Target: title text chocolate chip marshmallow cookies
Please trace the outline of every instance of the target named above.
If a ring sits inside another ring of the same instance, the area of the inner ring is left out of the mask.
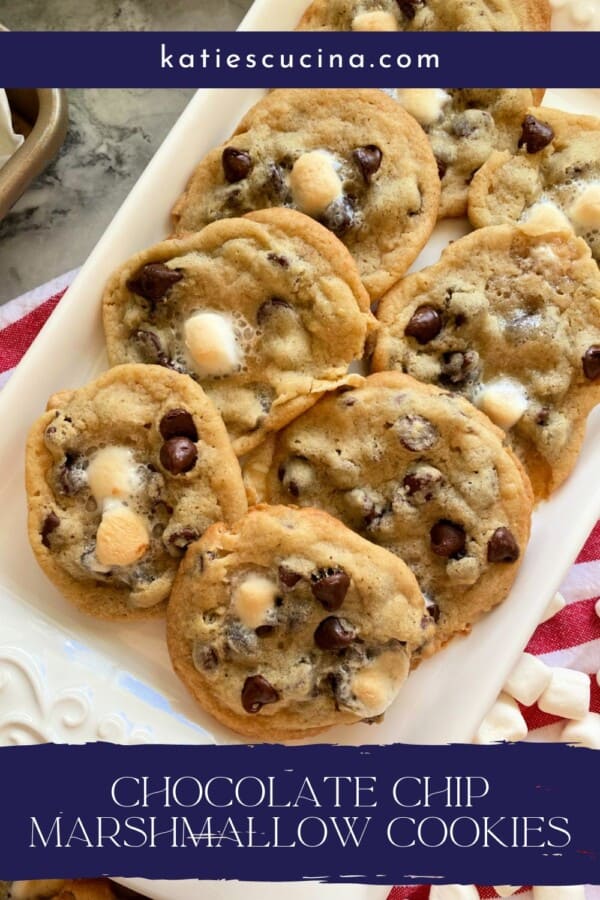
[[[433,624],[413,575],[402,561],[359,537],[338,521],[320,510],[265,506],[256,508],[232,526],[216,525],[190,547],[177,578],[168,609],[168,645],[175,670],[202,706],[225,724],[243,735],[265,739],[299,738],[315,734],[330,726],[381,716],[393,700],[408,673],[412,651],[424,641]]]
[[[600,400],[600,273],[586,244],[569,230],[539,230],[533,220],[519,228],[507,225],[480,229],[448,246],[437,264],[402,280],[383,300],[377,313],[382,325],[372,362],[374,371],[398,369],[424,381],[464,395],[507,432],[508,441],[525,465],[538,498],[546,497],[568,476],[580,449],[587,415]]]
[[[189,375],[202,385],[221,412],[238,455],[260,443],[268,432],[282,427],[344,378],[350,361],[362,357],[366,336],[377,325],[369,309],[369,300],[349,252],[324,227],[295,211],[276,209],[214,223],[198,233],[179,240],[169,240],[137,255],[118,271],[109,282],[104,299],[104,323],[110,361],[117,363],[129,361],[156,362]]]
[[[373,299],[380,296],[406,272],[430,236],[437,218],[440,188],[436,162],[423,129],[392,98],[377,90],[274,90],[248,112],[229,141],[206,156],[195,171],[185,192],[172,211],[177,233],[196,231],[213,220],[240,215],[252,210],[282,206],[294,208],[319,221],[342,240],[355,259],[364,284]]]
[[[464,398],[418,382],[406,375],[390,372],[369,376],[361,386],[329,395],[251,454],[243,473],[252,499],[322,508],[366,538],[399,556],[414,572],[436,624],[435,632],[419,653],[427,656],[457,633],[467,630],[480,616],[507,596],[528,540],[532,497],[529,481],[515,455],[504,446],[504,434]]]
[[[588,244],[596,261],[600,261],[600,118],[575,115],[548,108],[532,108],[524,119],[518,152],[514,153],[507,151],[494,153],[474,178],[469,193],[469,218],[476,227],[535,219],[552,227],[570,225]]]
[[[301,30],[409,31],[486,31],[549,30],[551,13],[548,0],[313,0],[298,25]]]
[[[217,520],[233,521],[247,510],[239,466],[218,413],[202,391],[191,379],[157,366],[129,365],[113,368],[85,387],[53,396],[48,410],[32,427],[27,444],[26,481],[29,509],[29,538],[38,562],[62,593],[84,611],[103,618],[142,618],[163,613],[183,550]]]

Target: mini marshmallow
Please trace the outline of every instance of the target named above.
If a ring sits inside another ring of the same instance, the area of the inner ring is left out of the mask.
[[[394,31],[398,30],[398,23],[393,13],[382,11],[373,11],[359,14],[353,18],[352,27],[352,31]]]
[[[362,706],[366,716],[378,716],[385,712],[395,698],[402,680],[408,673],[408,657],[395,652],[382,654],[368,666],[359,670],[352,679],[351,685],[352,693]]]
[[[430,900],[479,900],[479,893],[477,889],[474,885],[431,885],[429,896]]]
[[[533,886],[533,893],[534,900],[585,900],[585,889],[583,885],[574,885],[572,886]]]
[[[419,88],[417,89],[397,89],[396,94],[397,99],[401,106],[421,124],[425,126],[433,124],[441,117],[444,105],[451,99],[450,95],[442,89]]]
[[[600,749],[600,714],[590,712],[582,719],[567,722],[561,734],[560,740],[566,743],[577,744],[590,749]]]
[[[524,739],[528,732],[526,723],[516,701],[506,693],[501,693],[498,699],[481,724],[474,741],[479,744],[489,744],[501,741],[519,741]]]
[[[520,703],[526,706],[531,706],[536,702],[550,683],[552,673],[551,669],[540,660],[531,654],[523,653],[508,678],[504,686],[504,691]]]
[[[325,151],[315,150],[301,155],[295,162],[290,175],[290,182],[295,203],[300,210],[310,216],[318,216],[324,212],[331,203],[342,195],[342,184],[335,167],[335,161],[331,155]]]
[[[100,564],[108,566],[126,566],[137,562],[145,553],[149,546],[149,537],[147,528],[143,519],[128,507],[119,503],[115,503],[106,508],[99,526],[96,537],[96,558]]]
[[[265,623],[269,611],[273,609],[275,600],[278,590],[277,585],[269,579],[260,575],[250,575],[236,587],[232,597],[233,609],[240,621],[250,629],[254,629]]]
[[[582,719],[588,714],[590,699],[590,684],[588,675],[578,671],[559,667],[553,668],[550,683],[539,699],[538,705],[541,710],[550,714],[569,719]]]
[[[558,591],[550,601],[541,620],[541,624],[552,618],[566,606],[566,602],[563,596]]]
[[[139,480],[133,454],[128,448],[117,446],[109,446],[98,451],[91,457],[87,470],[87,477],[90,490],[94,498],[99,505],[110,499],[125,499],[133,493],[138,486]]]
[[[574,201],[569,210],[569,217],[579,226],[583,228],[596,228],[600,227],[600,184],[595,184],[586,188],[584,192]]]
[[[526,217],[519,225],[520,229],[526,233],[534,235],[554,231],[572,231],[572,226],[565,214],[558,206],[550,201],[539,201],[530,208],[526,215]]]
[[[239,365],[241,356],[231,320],[227,317],[214,312],[201,312],[190,317],[184,324],[185,343],[194,363],[194,368],[200,376],[217,376],[231,374]]]
[[[501,886],[493,886],[493,888],[499,897],[505,898],[512,896],[519,890],[520,890],[521,886],[503,885]]]
[[[475,403],[482,411],[486,413],[493,422],[505,430],[510,429],[522,417],[528,406],[528,398],[524,386],[516,380],[508,377],[501,377],[482,386],[475,399]]]

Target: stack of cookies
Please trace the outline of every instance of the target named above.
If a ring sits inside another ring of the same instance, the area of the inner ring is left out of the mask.
[[[55,395],[30,435],[26,456],[30,538],[37,560],[66,597],[92,616],[133,620],[165,614],[172,665],[203,708],[239,734],[262,739],[292,739],[313,735],[334,724],[381,718],[412,668],[507,597],[526,548],[533,502],[547,497],[569,475],[581,443],[587,414],[600,399],[600,275],[594,258],[600,225],[600,195],[595,173],[600,122],[536,107],[541,91],[416,90],[410,91],[275,90],[248,112],[230,139],[201,160],[173,212],[173,236],[128,261],[108,279],[102,309],[111,369],[89,386]],[[488,22],[487,4],[315,0],[301,27],[368,28],[547,28],[543,2],[518,3],[523,22],[506,0]],[[468,210],[477,230],[449,246],[436,266],[406,275],[439,219]]]

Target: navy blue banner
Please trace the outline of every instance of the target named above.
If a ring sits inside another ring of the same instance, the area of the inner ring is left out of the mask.
[[[600,883],[600,855],[598,752],[559,745],[531,745],[424,747],[403,745],[351,748],[323,745],[295,748],[276,746],[196,747],[163,746],[121,747],[104,743],[77,747],[58,745],[0,749],[0,786],[4,823],[0,860],[1,880],[103,875],[271,881],[314,880],[389,884],[405,882],[548,884]]]
[[[385,33],[320,33],[121,32],[0,32],[0,84],[7,87],[303,87],[400,87],[404,86],[515,87],[543,85],[553,87],[595,87],[599,82],[597,59],[600,46],[600,33],[435,33],[415,32]]]

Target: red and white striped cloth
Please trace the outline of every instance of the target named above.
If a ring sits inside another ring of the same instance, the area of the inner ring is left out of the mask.
[[[568,574],[561,591],[567,603],[566,607],[549,621],[539,626],[530,640],[527,651],[538,656],[548,665],[572,668],[588,673],[591,681],[591,710],[600,713],[600,691],[595,676],[600,666],[600,620],[595,612],[595,602],[600,596],[600,523],[598,523]],[[0,388],[5,383],[35,337],[59,302],[77,272],[72,271],[0,307]],[[557,740],[561,726],[558,719],[540,712],[536,706],[522,709],[530,731],[529,740]],[[394,887],[388,900],[427,900],[429,887]],[[587,887],[587,900],[600,900],[600,887],[593,888]],[[480,888],[481,898],[491,898],[497,896],[491,888]],[[523,900],[532,895],[525,889],[517,895]]]

